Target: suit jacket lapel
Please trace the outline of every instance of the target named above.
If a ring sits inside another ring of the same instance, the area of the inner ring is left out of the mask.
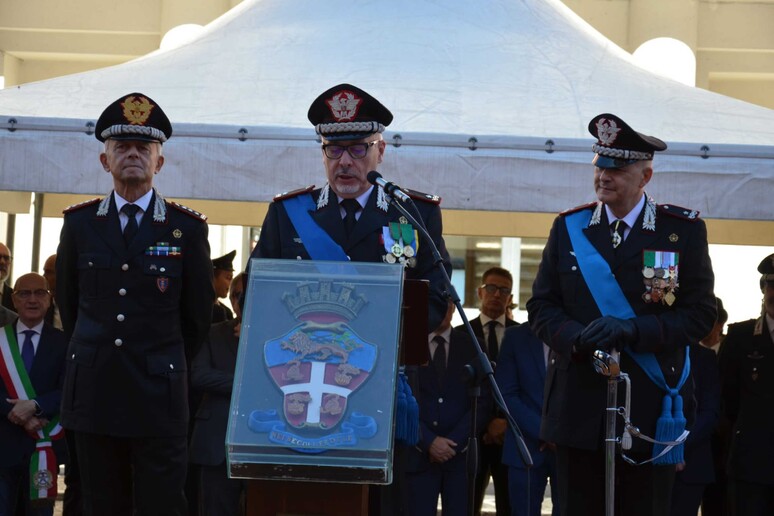
[[[337,243],[343,247],[346,240],[344,225],[339,206],[335,194],[331,191],[328,204],[323,208],[315,210],[311,214],[316,223]]]
[[[128,255],[132,257],[143,252],[149,246],[154,245],[155,242],[163,239],[163,235],[167,232],[168,228],[169,215],[167,214],[165,221],[162,223],[155,223],[153,220],[153,213],[156,197],[154,192],[149,203],[148,208],[144,213],[139,226],[137,234],[128,249]]]
[[[530,351],[535,361],[535,367],[538,372],[539,377],[541,381],[545,379],[546,371],[546,366],[544,354],[543,343],[536,339],[534,340],[526,341],[525,344],[529,344]]]
[[[614,251],[610,234],[609,223],[604,209],[600,223],[595,225],[584,228],[583,231],[589,241],[607,262],[611,265],[614,261]]]
[[[95,216],[91,221],[91,225],[95,231],[113,251],[118,256],[126,256],[126,247],[124,242],[116,205],[114,199],[112,192],[107,215],[103,217]]]

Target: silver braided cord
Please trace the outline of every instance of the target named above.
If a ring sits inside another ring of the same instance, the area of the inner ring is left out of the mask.
[[[103,139],[107,139],[113,136],[133,134],[142,136],[146,136],[157,140],[163,143],[167,141],[165,134],[157,128],[143,126],[123,124],[117,124],[109,127],[102,131],[101,136]]]
[[[381,133],[385,131],[385,127],[383,124],[373,121],[369,122],[353,122],[331,123],[325,123],[317,124],[315,128],[318,135],[346,133],[375,132]]]
[[[629,159],[638,160],[649,160],[653,159],[653,153],[638,151],[619,149],[611,148],[599,145],[595,143],[592,147],[592,151],[602,156],[631,160]]]

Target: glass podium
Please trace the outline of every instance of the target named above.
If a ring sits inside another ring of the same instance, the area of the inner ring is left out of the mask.
[[[381,263],[335,262],[253,259],[250,268],[226,441],[226,453],[230,477],[237,478],[376,484],[390,484],[392,473],[393,428],[403,287],[403,268]]]

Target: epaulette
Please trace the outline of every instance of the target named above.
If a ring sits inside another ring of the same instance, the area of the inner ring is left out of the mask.
[[[207,221],[207,216],[188,207],[178,203],[171,201],[170,200],[169,205],[175,208],[183,213],[202,221]]]
[[[84,207],[92,205],[100,201],[100,198],[94,198],[66,207],[63,211],[64,214],[69,213],[75,211]]]
[[[287,192],[285,192],[275,195],[273,199],[275,201],[280,201],[294,197],[300,195],[311,192],[315,187],[315,185],[310,185],[310,186]]]
[[[441,199],[439,196],[425,193],[409,189],[401,189],[408,195],[413,199],[428,202],[433,204],[440,205]]]
[[[596,208],[598,201],[594,201],[589,203],[582,205],[563,211],[558,215],[562,216],[566,216],[583,210],[592,208]]]
[[[657,206],[660,211],[668,215],[678,218],[693,221],[698,220],[699,216],[699,211],[689,209],[673,205],[659,204]]]

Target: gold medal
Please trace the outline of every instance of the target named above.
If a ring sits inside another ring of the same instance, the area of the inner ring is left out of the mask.
[[[672,305],[676,299],[675,295],[671,292],[667,292],[664,297],[664,300],[668,306]]]
[[[402,246],[397,242],[396,242],[392,245],[391,250],[392,254],[396,257],[400,257],[402,256],[404,251]]]
[[[649,292],[645,292],[644,294],[643,292],[642,298],[644,302],[649,303],[653,300],[651,300],[651,295]]]
[[[407,245],[403,248],[403,252],[405,256],[409,258],[413,257],[415,253],[413,247],[409,246],[411,245]]]
[[[178,239],[182,237],[182,231],[179,229],[175,229],[174,231],[173,229],[173,234],[174,238]]]
[[[408,220],[404,217],[406,216],[402,216],[400,217],[399,218],[399,223],[402,224],[407,224],[408,222]]]
[[[384,256],[384,260],[388,263],[392,264],[396,263],[397,259],[393,254],[387,254]]]

